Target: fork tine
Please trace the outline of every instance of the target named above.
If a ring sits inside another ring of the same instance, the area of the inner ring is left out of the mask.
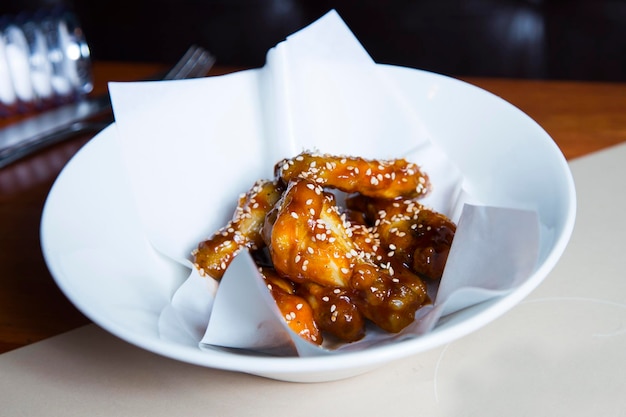
[[[197,48],[194,44],[188,48],[186,52],[166,74],[162,79],[167,80],[177,79],[180,77],[181,71],[186,71],[186,67],[188,66],[190,61],[196,53]]]
[[[196,63],[192,68],[189,73],[189,77],[199,77],[206,76],[210,68],[215,64],[216,58],[206,50],[202,49],[202,53],[198,55]]]
[[[163,79],[168,80],[184,79],[201,77],[206,75],[209,69],[213,66],[215,59],[210,53],[203,48],[193,44],[186,52],[183,56],[165,76]]]
[[[215,59],[205,51],[201,50],[196,50],[186,65],[183,67],[178,75],[182,78],[192,78],[206,75],[207,67],[211,67]]]

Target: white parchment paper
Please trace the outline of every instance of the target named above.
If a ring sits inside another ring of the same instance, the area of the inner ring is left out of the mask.
[[[161,338],[204,348],[217,346],[252,350],[270,354],[311,356],[356,349],[418,335],[433,329],[440,317],[506,293],[522,283],[534,271],[539,245],[539,224],[536,212],[483,206],[463,190],[464,177],[428,135],[427,127],[398,88],[374,62],[334,10],[270,50],[264,68],[209,78],[170,82],[110,83],[110,91],[121,144],[143,229],[155,249],[173,261],[188,266],[191,271],[162,312],[159,324]],[[372,328],[362,341],[342,346],[312,346],[289,330],[246,251],[237,256],[220,282],[198,276],[190,261],[192,248],[230,220],[239,194],[247,191],[258,178],[272,178],[274,162],[305,150],[382,159],[403,157],[424,167],[434,185],[434,191],[422,202],[458,222],[458,229],[435,304],[421,310],[417,320],[400,334],[390,335]]]

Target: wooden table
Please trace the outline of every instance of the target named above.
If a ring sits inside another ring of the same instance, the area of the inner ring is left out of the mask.
[[[54,282],[43,260],[39,242],[39,225],[45,199],[56,177],[66,162],[88,141],[90,137],[79,137],[35,154],[0,170],[0,354],[76,328],[89,322],[64,296]],[[471,78],[466,81],[488,90],[514,104],[533,118],[548,131],[568,159],[574,158],[626,141],[626,84],[604,83],[591,83]],[[108,81],[123,81],[141,79],[163,69],[161,65],[96,62],[93,68],[96,94],[104,92]],[[228,68],[216,68],[211,73],[218,74],[233,70]],[[0,128],[17,120],[0,120]]]

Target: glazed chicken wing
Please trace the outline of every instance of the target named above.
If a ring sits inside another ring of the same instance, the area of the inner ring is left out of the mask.
[[[294,158],[286,159],[275,165],[275,181],[258,181],[251,190],[240,198],[233,219],[209,239],[200,243],[193,254],[196,268],[202,273],[219,280],[236,254],[243,248],[250,249],[268,288],[288,326],[297,334],[314,344],[322,344],[323,334],[351,343],[364,337],[367,320],[388,332],[399,332],[414,321],[416,311],[429,301],[423,278],[440,279],[456,228],[445,216],[425,208],[416,201],[430,192],[430,184],[427,176],[414,164],[404,160],[380,161],[358,158],[302,153]],[[346,208],[337,206],[337,198],[328,188],[351,194],[346,200]]]
[[[363,213],[367,223],[372,225],[381,244],[386,250],[388,255],[396,261],[407,265],[417,274],[423,277],[437,280],[441,278],[456,229],[456,225],[444,215],[429,209],[425,207],[413,199],[395,199],[391,200],[368,198],[360,195],[356,195],[347,199],[346,204],[349,209]]]
[[[310,282],[299,286],[297,293],[307,300],[313,311],[315,320],[320,329],[342,341],[349,342],[360,340],[365,334],[365,318],[356,305],[353,300],[353,293],[351,289],[341,288],[326,287]]]
[[[278,187],[276,182],[261,180],[256,183],[247,193],[241,196],[232,219],[228,224],[216,232],[211,238],[200,243],[193,253],[195,266],[203,274],[207,274],[216,279],[221,279],[227,267],[238,252],[243,248],[254,250],[263,245],[261,230],[266,216],[280,197],[281,191]]]
[[[322,343],[323,338],[319,328],[312,308],[307,299],[297,294],[293,283],[281,277],[271,268],[260,268],[260,271],[275,302],[288,326],[297,334],[306,340],[318,345]]]
[[[352,298],[360,312],[379,327],[388,332],[397,333],[413,322],[416,310],[428,301],[426,290],[421,279],[408,271],[403,271],[402,265],[395,268],[383,268],[367,263],[363,263],[356,267],[351,279],[351,285],[354,294]]]
[[[308,179],[295,179],[290,182],[287,189],[275,208],[267,217],[263,233],[274,266],[280,274],[294,281],[313,309],[316,320],[321,329],[345,341],[358,340],[363,334],[363,317],[367,318],[387,331],[398,332],[413,320],[415,312],[426,300],[426,290],[420,278],[406,269],[403,265],[392,265],[387,259],[375,234],[362,225],[353,225],[339,212],[333,196]]]
[[[263,235],[275,269],[282,275],[296,282],[314,282],[324,286],[344,288],[348,286],[354,263],[354,257],[358,254],[357,249],[351,239],[349,225],[338,211],[333,195],[324,191],[320,186],[307,179],[295,179],[289,183],[285,192],[265,221]]]
[[[370,160],[354,157],[345,157],[307,153],[302,153],[294,158],[285,159],[275,165],[275,176],[286,183],[297,178],[303,178],[308,179],[321,186],[339,189],[348,193],[358,192],[366,196],[382,198],[393,198],[398,196],[413,197],[425,196],[429,192],[430,186],[428,176],[420,170],[419,166],[402,159],[384,161]]]

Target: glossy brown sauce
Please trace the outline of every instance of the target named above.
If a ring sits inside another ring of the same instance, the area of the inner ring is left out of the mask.
[[[380,161],[304,153],[276,164],[274,181],[258,181],[251,190],[241,197],[233,219],[209,239],[200,243],[194,254],[194,261],[198,270],[219,280],[228,265],[239,251],[246,248],[256,254],[260,270],[279,309],[292,330],[312,343],[321,344],[325,335],[347,342],[359,340],[365,335],[366,322],[370,320],[385,331],[397,333],[413,322],[418,309],[429,302],[426,283],[441,278],[456,226],[443,215],[423,207],[417,200],[428,193],[430,186],[427,175],[416,165],[402,160]],[[331,189],[337,189],[350,194],[344,207],[339,206]]]

